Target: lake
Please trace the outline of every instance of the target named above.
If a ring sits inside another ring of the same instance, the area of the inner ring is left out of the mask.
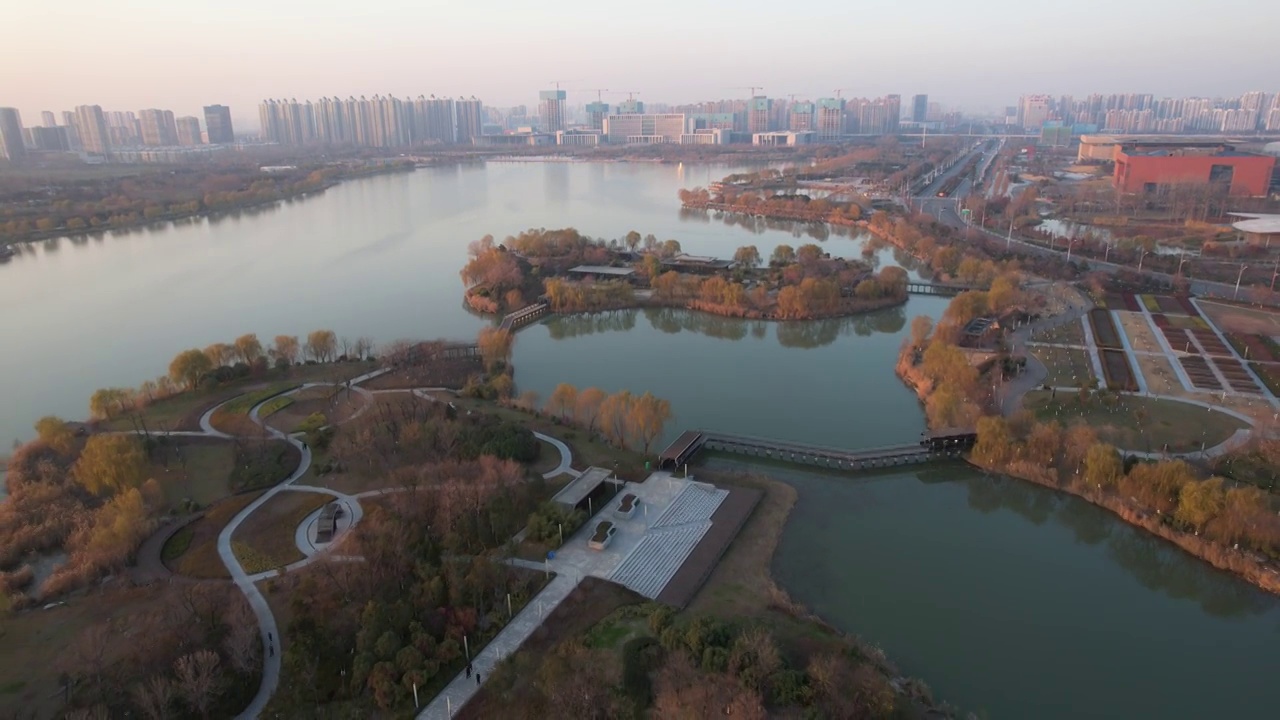
[[[734,224],[679,209],[676,192],[744,168],[645,164],[493,163],[416,171],[347,182],[314,197],[214,219],[37,244],[0,268],[0,328],[10,350],[0,355],[0,439],[27,438],[40,415],[83,418],[93,389],[134,385],[163,373],[175,353],[255,331],[262,340],[326,327],[348,338],[469,338],[491,321],[463,309],[459,275],[468,243],[488,233],[501,237],[532,227],[574,227],[594,237],[621,237],[631,230],[679,240],[688,252],[727,257],[740,245],[755,244],[766,257],[778,243],[821,242],[832,255],[859,256],[866,239],[755,221]],[[921,677],[945,700],[1001,718],[1273,716],[1280,624],[1276,601],[1081,502],[1020,482],[988,478],[951,464],[914,472],[846,478],[775,467],[770,471],[799,488],[799,500],[776,557],[775,574],[796,597],[840,628],[880,645],[907,672]],[[940,315],[946,300],[913,296],[906,305],[853,318],[797,323],[742,321],[677,310],[651,309],[552,319],[521,331],[515,346],[516,384],[547,398],[558,382],[653,393],[671,401],[674,416],[664,439],[692,427],[851,448],[913,442],[925,426],[917,398],[892,374],[893,361],[914,315]],[[898,262],[890,250],[875,255],[880,265]]]

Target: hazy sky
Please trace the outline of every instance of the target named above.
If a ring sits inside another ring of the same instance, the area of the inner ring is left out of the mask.
[[[945,104],[979,112],[1011,104],[1023,93],[1149,92],[1164,95],[1235,95],[1248,90],[1280,91],[1280,3],[1259,0],[1078,0],[1045,3],[1032,0],[813,0],[807,2],[672,0],[621,2],[467,0],[62,0],[8,3],[0,27],[0,106],[18,106],[27,125],[39,124],[41,110],[63,111],[79,104],[100,104],[107,110],[171,109],[180,115],[198,114],[202,104],[227,103],[241,125],[256,126],[256,103],[267,97],[474,95],[491,105],[536,104],[536,93],[558,79],[570,91],[599,87],[637,92],[643,100],[674,102],[747,96],[746,85],[762,85],[767,96],[825,97],[842,87],[846,97],[925,93]],[[570,92],[571,101],[594,100],[594,93]]]

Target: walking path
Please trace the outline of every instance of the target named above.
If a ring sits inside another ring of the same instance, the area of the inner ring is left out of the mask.
[[[447,720],[475,695],[483,681],[487,680],[501,661],[515,652],[533,633],[541,625],[545,615],[553,611],[578,585],[580,577],[562,573],[553,579],[487,644],[476,654],[471,663],[476,676],[460,672],[417,716],[418,720]]]
[[[574,470],[571,466],[572,457],[571,452],[567,445],[558,439],[535,431],[533,434],[537,439],[552,445],[559,451],[561,458],[559,465],[555,468],[543,474],[543,479],[551,479],[562,474],[568,474],[575,478],[580,476],[581,472]]]
[[[1074,307],[1068,313],[1036,321],[1016,330],[1011,336],[1011,352],[1026,357],[1026,368],[1017,377],[1003,384],[1000,406],[1003,413],[1007,416],[1012,415],[1020,408],[1022,399],[1026,393],[1043,385],[1048,376],[1048,370],[1035,356],[1025,350],[1027,345],[1039,345],[1029,341],[1030,336],[1042,330],[1059,327],[1082,319],[1088,309],[1086,305],[1081,307]],[[1089,329],[1087,323],[1084,328],[1087,335]]]
[[[1129,364],[1140,393],[1145,395],[1148,394],[1148,388],[1145,377],[1142,372],[1139,364],[1134,360],[1131,364],[1128,356],[1134,356],[1134,351],[1129,340],[1128,335],[1124,330],[1123,324],[1116,310],[1108,310],[1121,341],[1123,347],[1127,355],[1125,359],[1126,363]]]
[[[313,457],[310,448],[298,438],[268,425],[259,415],[261,409],[272,397],[254,405],[248,417],[271,437],[291,444],[300,451],[300,463],[287,478],[264,493],[234,516],[221,531],[217,539],[218,553],[233,582],[244,595],[258,622],[260,638],[265,649],[261,681],[253,700],[237,717],[248,720],[260,716],[278,686],[281,669],[278,626],[265,597],[255,585],[259,581],[304,567],[322,558],[341,561],[359,561],[363,558],[339,556],[323,551],[333,547],[333,542],[321,549],[315,545],[310,530],[320,512],[311,513],[295,530],[295,543],[306,557],[281,569],[274,569],[250,575],[243,569],[233,550],[232,538],[240,525],[254,512],[282,492],[308,492],[329,495],[346,508],[349,519],[340,532],[352,529],[364,515],[360,498],[411,491],[415,488],[392,488],[372,490],[351,495],[330,488],[296,484],[310,469]],[[551,612],[580,582],[582,573],[572,572],[555,577],[476,657],[472,664],[481,674],[491,672],[498,662],[519,647],[540,624],[545,613]],[[459,675],[423,712],[422,717],[446,717],[451,704],[461,707],[479,687],[475,679]],[[427,393],[448,388],[421,388],[385,391],[372,391],[355,386],[390,371],[382,368],[341,383],[371,401],[374,395],[386,392],[410,392],[423,399],[436,400]],[[231,439],[236,437],[212,426],[212,416],[234,397],[207,410],[200,418],[200,431],[154,432],[151,434]],[[565,442],[541,433],[534,433],[538,439],[551,445],[560,453],[560,464],[542,476],[548,479],[564,474],[578,477],[581,473],[571,468],[572,454]],[[333,383],[306,383],[283,394],[292,394],[304,389]],[[356,419],[371,402],[348,419]],[[531,563],[541,571],[545,566]]]
[[[1088,354],[1100,389],[1105,389],[1107,386],[1106,377],[1092,330],[1092,326],[1087,313],[1082,313],[1080,317],[1083,326],[1085,339],[1088,349]]]

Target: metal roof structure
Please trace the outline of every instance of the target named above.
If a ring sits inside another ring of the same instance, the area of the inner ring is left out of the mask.
[[[1247,218],[1231,224],[1233,228],[1245,233],[1267,235],[1280,234],[1280,214],[1231,213],[1232,216]]]

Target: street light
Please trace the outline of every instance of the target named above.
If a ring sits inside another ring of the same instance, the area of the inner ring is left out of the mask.
[[[1142,270],[1142,264],[1146,254],[1150,253],[1144,249],[1141,253],[1137,270],[1140,274]]]
[[[1233,296],[1233,300],[1238,298],[1238,294],[1243,274],[1243,272],[1249,267],[1245,264],[1242,264],[1239,271],[1234,293]]]

